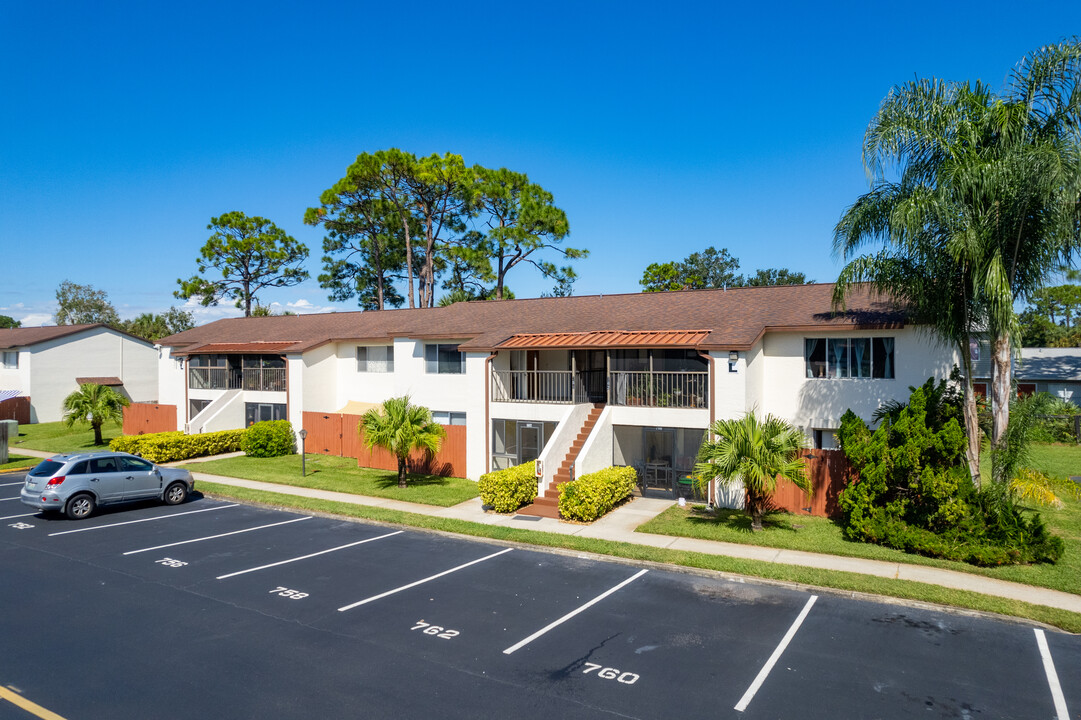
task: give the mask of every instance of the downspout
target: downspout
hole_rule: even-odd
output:
[[[485,418],[484,422],[485,434],[485,461],[484,465],[486,474],[491,471],[490,430],[490,388],[491,380],[490,373],[491,361],[498,355],[494,351],[485,360]]]
[[[188,397],[189,391],[190,365],[190,356],[185,356],[183,360],[183,365],[184,385],[185,389],[183,415],[185,419],[184,424],[184,432],[187,433],[190,420],[190,405]],[[172,356],[172,350],[170,347],[170,358],[176,361]]]
[[[290,416],[290,381],[289,383],[290,366],[291,362],[287,356],[281,355],[286,364],[285,367],[286,373],[285,377],[286,383],[286,407],[285,416],[287,420]],[[301,423],[301,428],[303,428],[303,419]],[[243,368],[242,370],[242,378],[243,376]]]
[[[709,390],[708,394],[709,416],[709,425],[711,428],[715,421],[715,405],[714,396],[716,392],[715,377],[715,360],[710,353],[698,350],[699,356],[706,360],[709,366]],[[712,498],[713,480],[707,485],[707,502],[709,507],[713,507],[714,503]]]

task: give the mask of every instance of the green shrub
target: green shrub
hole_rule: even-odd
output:
[[[1038,515],[1027,519],[1000,483],[989,483],[981,491],[973,487],[965,456],[966,440],[958,419],[961,411],[953,406],[959,402],[929,380],[923,387],[914,389],[907,405],[896,407],[873,433],[862,420],[849,411],[842,417],[838,440],[859,478],[840,493],[839,504],[844,516],[844,533],[849,539],[880,544],[911,553],[987,566],[1031,562],[1055,562],[1064,552],[1064,541],[1050,534]]]
[[[241,443],[241,449],[250,457],[268,458],[296,454],[296,446],[295,435],[290,422],[285,420],[276,421],[261,421],[250,426],[244,433]]]
[[[585,475],[573,481],[560,486],[559,513],[562,518],[586,522],[594,521],[608,512],[617,504],[632,494],[637,482],[637,474],[633,467],[610,467],[603,470]]]
[[[537,496],[538,484],[535,472],[535,461],[513,467],[484,474],[479,480],[478,487],[483,504],[501,513],[510,513],[532,502]]]
[[[177,431],[118,437],[110,441],[110,449],[119,452],[126,452],[140,456],[150,461],[160,463],[184,460],[189,458],[220,454],[239,450],[245,430],[239,429],[190,435]]]

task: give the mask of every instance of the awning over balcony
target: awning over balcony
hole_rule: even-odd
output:
[[[80,385],[87,384],[91,384],[114,387],[123,385],[123,381],[117,377],[77,377],[76,382]]]
[[[186,355],[221,354],[269,354],[282,352],[295,345],[291,340],[286,342],[260,342],[238,343],[212,343],[185,348],[174,352],[176,356]]]
[[[680,331],[615,331],[568,333],[517,334],[498,344],[495,349],[544,349],[567,348],[575,349],[626,348],[646,347],[653,348],[694,348],[705,340],[710,331],[704,330],[692,331],[682,330]]]

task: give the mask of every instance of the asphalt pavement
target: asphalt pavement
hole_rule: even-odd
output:
[[[201,498],[173,508],[151,502],[101,511],[83,522],[33,514],[18,502],[10,474],[0,481],[0,632],[6,651],[0,663],[0,718],[331,718],[580,718],[607,717],[658,718],[1081,718],[1081,638],[1020,623],[901,606],[579,557]]]

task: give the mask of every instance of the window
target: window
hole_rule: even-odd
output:
[[[805,338],[805,372],[807,378],[863,378],[894,379],[894,338]]]
[[[813,429],[814,449],[831,450],[840,449],[836,437],[836,430],[828,429]]]
[[[356,350],[357,372],[390,373],[394,371],[394,346],[380,346],[370,347],[358,346]]]
[[[466,412],[448,412],[436,411],[432,413],[434,422],[443,425],[466,425]]]
[[[0,354],[0,366],[4,369],[18,369],[18,351],[6,351]]]
[[[464,374],[464,354],[458,351],[458,346],[453,344],[425,344],[426,372],[432,374]]]
[[[150,472],[154,469],[152,464],[145,460],[134,458],[121,458],[123,465],[123,470],[129,472]]]
[[[189,418],[193,418],[196,416],[210,404],[211,400],[205,399],[191,399],[189,402]]]
[[[85,474],[87,473],[88,461],[82,461],[72,466],[68,471],[67,475]]]
[[[286,404],[259,403],[245,403],[246,427],[262,421],[281,420],[286,420]]]
[[[969,346],[970,360],[977,363],[980,359],[980,345],[978,340],[974,338],[969,340]]]
[[[114,457],[107,457],[105,458],[99,458],[90,460],[90,473],[110,473],[119,471],[117,462],[118,458]]]

